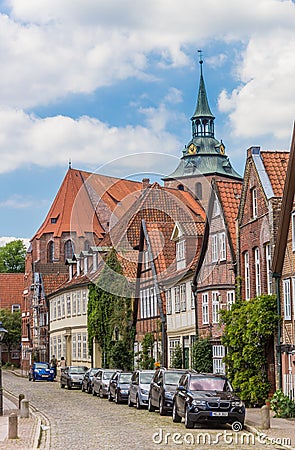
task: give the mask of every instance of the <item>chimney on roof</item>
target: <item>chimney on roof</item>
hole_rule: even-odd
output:
[[[144,190],[150,187],[150,179],[148,178],[143,178],[142,181],[142,190]]]
[[[247,151],[247,157],[249,157],[256,154],[256,155],[260,155],[260,147],[256,146],[254,146],[250,147]]]

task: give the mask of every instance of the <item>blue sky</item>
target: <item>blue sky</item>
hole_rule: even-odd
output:
[[[151,179],[173,172],[184,146],[191,138],[190,118],[195,108],[199,78],[198,49],[203,50],[205,83],[211,109],[215,117],[215,137],[225,143],[227,154],[236,170],[243,174],[247,147],[254,145],[266,149],[289,150],[295,114],[295,26],[295,8],[292,0],[186,0],[172,2],[167,0],[22,0],[0,1],[0,68],[1,78],[0,101],[0,237],[30,238],[41,225],[67,170],[70,158],[74,168],[140,179],[148,172]]]

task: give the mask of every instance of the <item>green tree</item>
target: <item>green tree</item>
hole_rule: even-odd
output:
[[[245,401],[247,405],[263,404],[269,393],[270,385],[267,376],[267,365],[266,350],[272,341],[277,328],[278,321],[276,296],[262,295],[248,301],[238,300],[229,311],[223,310],[220,311],[221,321],[224,325],[224,332],[222,340],[223,345],[227,348],[227,354],[224,359],[226,364],[227,373],[235,389],[239,388],[241,391],[241,398]]]
[[[14,349],[19,349],[21,344],[21,328],[22,324],[21,313],[20,311],[12,312],[7,309],[0,309],[0,319],[4,328],[8,331],[5,335],[2,342],[7,346],[8,356],[8,362],[11,363],[11,351]]]
[[[141,369],[154,369],[155,364],[155,360],[153,356],[153,351],[154,337],[153,333],[150,332],[145,334],[142,340],[142,348],[140,353],[139,356],[138,362]]]
[[[122,341],[127,356],[130,360],[128,368],[131,368],[133,361],[133,351],[134,331],[131,326],[132,320],[132,302],[129,293],[128,284],[123,275],[123,271],[117,257],[115,249],[111,249],[106,259],[104,267],[95,285],[89,285],[88,318],[88,337],[89,351],[92,356],[93,352],[93,340],[95,337],[102,350],[102,359],[103,367],[107,368],[118,362],[118,349],[122,344],[116,344],[117,339]],[[120,365],[125,367],[127,363],[122,359]]]
[[[176,345],[172,353],[171,362],[171,367],[174,368],[181,369],[182,367],[183,361],[182,348],[179,344],[177,345]]]
[[[200,372],[206,372],[210,373],[213,371],[212,350],[212,346],[210,342],[209,338],[199,338],[193,343],[192,350],[192,368]]]
[[[15,240],[8,243],[4,246],[0,248],[0,273],[23,273],[25,268],[25,262],[26,248],[22,240]]]

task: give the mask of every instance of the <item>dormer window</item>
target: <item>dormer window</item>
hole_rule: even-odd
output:
[[[57,223],[58,219],[59,216],[55,217],[51,217],[51,223],[53,224]]]

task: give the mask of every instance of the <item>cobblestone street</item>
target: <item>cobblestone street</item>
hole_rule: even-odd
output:
[[[76,390],[61,389],[58,382],[30,382],[25,378],[17,377],[12,374],[3,371],[3,383],[4,389],[16,395],[23,394],[37,410],[43,413],[48,419],[50,426],[50,439],[47,448],[58,450],[68,448],[81,449],[117,450],[121,448],[131,449],[170,449],[175,448],[208,450],[209,448],[247,450],[257,448],[265,450],[279,448],[263,442],[259,442],[258,437],[246,432],[234,433],[230,428],[210,429],[204,430],[198,429],[186,430],[183,423],[179,424],[173,424],[171,416],[161,416],[157,413],[150,413],[146,410],[139,411],[135,408],[130,408],[126,405],[117,405],[108,401]],[[205,445],[203,439],[207,438]]]

